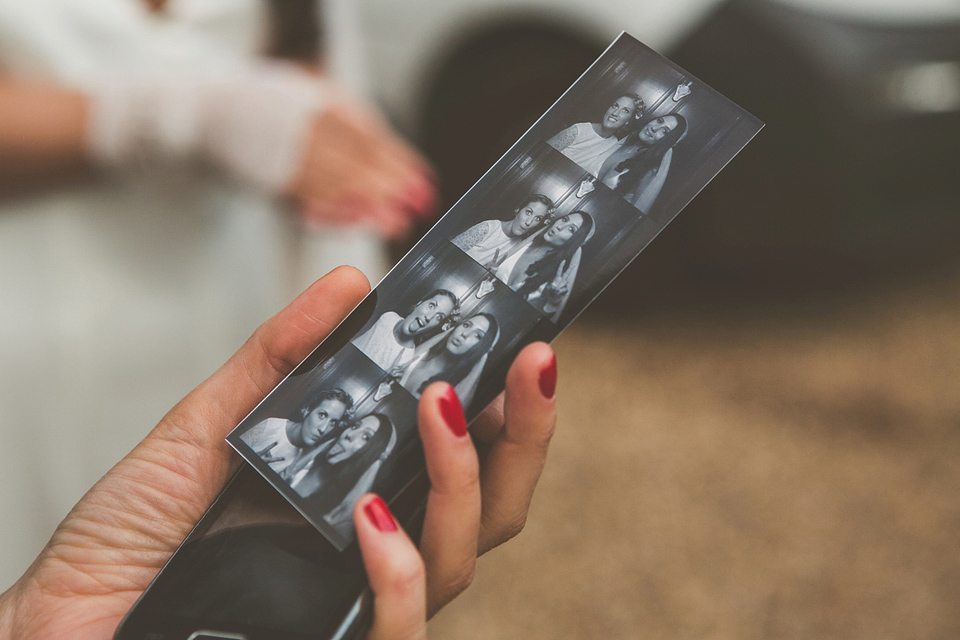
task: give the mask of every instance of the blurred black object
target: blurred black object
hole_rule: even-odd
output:
[[[748,301],[807,299],[846,292],[858,287],[956,269],[960,264],[956,243],[960,226],[960,199],[955,184],[960,175],[960,105],[950,101],[960,93],[960,24],[927,23],[897,24],[865,21],[803,11],[761,0],[725,3],[667,56],[762,119],[768,126],[691,204],[592,307],[592,314],[632,316],[693,305],[703,311]],[[444,212],[581,73],[606,45],[556,25],[527,21],[487,28],[463,39],[455,53],[439,64],[425,103],[418,140],[441,174]]]

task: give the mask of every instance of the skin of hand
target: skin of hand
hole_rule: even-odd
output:
[[[135,449],[110,470],[73,508],[25,575],[0,596],[0,638],[111,638],[118,623],[214,499],[239,462],[223,437],[355,307],[370,288],[362,273],[344,266],[317,281],[291,304],[261,326],[232,358],[172,409]],[[537,343],[524,348],[509,371],[505,394],[473,423],[472,435],[485,461],[480,465],[470,437],[461,433],[462,411],[445,399],[449,387],[438,382],[426,390],[419,406],[420,429],[432,484],[419,554],[400,533],[372,531],[370,518],[359,515],[373,497],[358,502],[358,533],[375,598],[374,639],[420,637],[427,610],[434,612],[470,584],[476,556],[515,535],[522,528],[554,426],[555,359],[548,345]]]
[[[306,151],[301,168],[287,190],[299,203],[304,221],[309,225],[336,224],[365,224],[390,237],[404,235],[416,217],[427,217],[432,213],[436,200],[433,173],[428,164],[373,111],[357,99],[337,93],[333,96],[325,109],[316,119],[310,132]]]

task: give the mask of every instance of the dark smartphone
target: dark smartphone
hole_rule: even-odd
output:
[[[340,553],[252,468],[244,464],[118,627],[114,640],[348,640],[361,637],[370,624],[372,599],[356,543]],[[425,476],[406,489],[391,505],[398,519],[416,536],[422,519],[426,482]]]

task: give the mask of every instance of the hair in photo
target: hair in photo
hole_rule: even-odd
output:
[[[633,100],[634,104],[634,113],[631,122],[627,124],[620,130],[616,133],[617,137],[622,139],[636,130],[646,114],[646,105],[644,99],[638,94],[633,92],[617,97],[627,97]]]
[[[552,217],[556,209],[555,203],[547,196],[538,193],[532,195],[525,199],[517,210],[528,204],[537,203],[543,204],[546,207],[548,216]]]
[[[301,407],[299,410],[292,411],[287,417],[288,421],[299,422],[303,420],[323,402],[329,400],[335,400],[341,402],[345,408],[345,412],[343,417],[339,422],[345,422],[350,420],[352,416],[351,411],[354,404],[354,400],[350,394],[339,388],[323,389],[312,396],[309,402]]]
[[[577,210],[563,216],[581,215],[584,223],[563,246],[549,251],[540,259],[529,266],[525,273],[526,277],[517,291],[521,296],[526,297],[554,278],[561,264],[565,262],[569,267],[574,256],[593,233],[594,223],[593,217],[585,211]],[[534,240],[534,244],[539,243],[547,229],[543,229]]]
[[[421,395],[432,382],[443,381],[455,387],[465,379],[481,358],[491,350],[499,335],[499,326],[495,317],[488,313],[479,313],[464,319],[463,323],[481,316],[488,321],[489,326],[483,337],[465,353],[456,356],[445,354],[446,344],[453,334],[455,327],[449,330],[445,338],[439,341],[429,349],[422,361],[430,361],[438,357],[446,357],[449,364],[443,371],[423,382],[416,391]]]
[[[622,161],[615,167],[616,171],[622,172],[613,191],[623,195],[631,194],[639,185],[644,176],[651,171],[658,169],[667,151],[671,149],[685,136],[687,129],[687,120],[681,115],[677,113],[670,113],[663,116],[654,116],[648,119],[631,134],[633,138],[648,123],[659,118],[674,117],[677,121],[677,126],[663,137],[645,149],[641,149],[631,157]]]
[[[337,429],[335,438],[328,439],[334,442],[347,430],[358,426],[365,418],[375,418],[379,423],[378,428],[364,447],[339,464],[331,464],[324,453],[318,455],[304,480],[310,478],[309,483],[319,488],[305,496],[313,510],[321,514],[327,514],[338,506],[356,486],[370,467],[382,457],[394,435],[394,428],[389,418],[381,413],[372,413],[344,423]]]

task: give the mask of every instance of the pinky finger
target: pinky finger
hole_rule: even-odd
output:
[[[426,635],[426,588],[424,564],[419,553],[411,540],[399,526],[383,500],[375,495],[369,494],[358,501],[354,511],[354,521],[357,531],[359,545],[374,597],[374,619],[366,640],[423,640]]]

